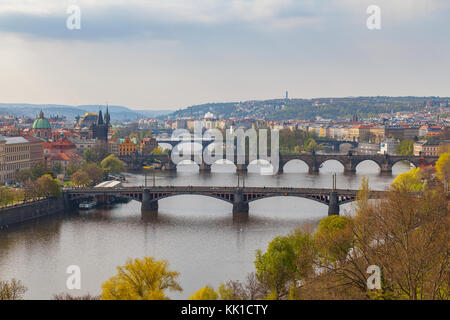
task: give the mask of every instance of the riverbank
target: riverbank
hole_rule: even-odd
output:
[[[26,203],[24,203],[12,206],[0,208],[0,229],[7,228],[8,226],[43,217],[55,214],[64,211],[64,202],[62,198],[55,199],[47,199]]]

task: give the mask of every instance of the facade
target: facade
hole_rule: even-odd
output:
[[[144,138],[140,146],[140,152],[144,155],[150,154],[154,149],[158,147],[158,143],[156,139],[154,138]]]
[[[430,140],[432,141],[427,141],[423,146],[422,152],[422,156],[439,156],[440,147],[440,141],[434,140]]]
[[[29,142],[30,148],[30,167],[34,167],[38,165],[44,166],[45,165],[44,158],[44,141],[35,137],[31,136],[25,136],[24,138]]]
[[[75,144],[76,148],[78,154],[83,155],[84,151],[90,149],[96,145],[96,139],[87,138],[85,137],[71,137],[73,138],[68,138],[69,141]]]
[[[382,140],[380,144],[380,149],[379,153],[382,154],[395,155],[396,153],[397,147],[399,144],[400,143],[399,140],[392,138],[387,138],[383,140]]]
[[[2,160],[0,164],[0,179],[1,183],[10,182],[15,182],[15,173],[21,170],[26,169],[33,167],[30,161],[30,145],[29,141],[22,137],[6,137],[0,136],[0,157]]]
[[[119,139],[118,150],[118,155],[121,156],[126,155],[130,155],[135,154],[138,150],[138,146],[136,141],[135,138],[130,139],[128,136],[127,138],[123,139]]]
[[[77,149],[75,144],[67,139],[62,138],[57,141],[53,142],[48,142],[44,144],[44,156],[46,161],[46,165],[51,168],[58,164],[65,170],[67,166],[70,162],[80,162],[84,159],[77,153]]]

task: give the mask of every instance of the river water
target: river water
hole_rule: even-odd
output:
[[[198,289],[206,285],[216,286],[228,280],[243,280],[249,272],[254,271],[253,260],[257,249],[265,249],[269,241],[279,235],[285,235],[306,223],[316,224],[327,215],[327,206],[307,199],[291,198],[272,198],[259,200],[250,204],[249,220],[244,223],[233,223],[230,204],[208,197],[185,195],[164,199],[159,202],[159,212],[156,221],[142,220],[139,202],[133,202],[85,211],[70,212],[45,218],[0,231],[0,280],[15,278],[21,280],[28,289],[25,299],[50,299],[54,293],[68,292],[75,295],[90,293],[96,295],[101,293],[101,284],[116,273],[116,266],[123,265],[127,258],[153,256],[158,259],[168,259],[171,269],[180,271],[179,282],[185,291],[168,294],[172,299],[185,299]],[[287,163],[284,175],[265,176],[249,172],[245,178],[245,186],[275,186],[331,188],[332,173],[337,171],[337,187],[344,189],[358,189],[363,177],[367,175],[371,189],[385,190],[398,173],[409,171],[409,165],[402,163],[395,165],[392,176],[381,176],[376,165],[370,162],[361,163],[354,175],[344,175],[342,165],[335,161],[327,161],[317,175],[309,175],[305,164]],[[177,173],[155,173],[156,185],[200,185],[233,186],[237,185],[237,175],[230,171],[231,166],[214,166],[211,174],[199,174],[193,166],[180,166]],[[66,289],[67,269],[72,264],[81,268],[81,290],[70,290]],[[128,185],[143,185],[145,180],[143,175],[127,174]],[[341,214],[351,214],[352,204],[341,205]],[[153,184],[153,177],[148,175],[148,184]]]

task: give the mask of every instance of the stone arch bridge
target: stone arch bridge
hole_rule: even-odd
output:
[[[378,165],[381,173],[392,173],[392,168],[397,162],[406,161],[417,167],[424,165],[428,165],[433,164],[437,161],[438,157],[383,155],[379,154],[371,155],[355,155],[351,153],[345,154],[316,154],[292,154],[288,155],[282,154],[279,155],[279,172],[282,173],[284,165],[293,160],[300,160],[308,165],[310,173],[318,173],[320,168],[326,161],[335,160],[339,162],[343,165],[345,173],[355,173],[358,165],[365,161],[372,161]],[[121,156],[120,158],[126,163],[128,168],[134,170],[140,170],[144,164],[155,161],[160,162],[165,170],[176,170],[176,165],[172,160],[170,153],[166,155],[140,155],[136,154],[131,156]],[[224,155],[222,159],[233,159],[232,161],[236,166],[238,172],[246,172],[250,161],[249,156],[241,157],[242,161],[238,161],[237,154],[230,158]],[[211,164],[205,163],[200,155],[195,155],[191,154],[183,157],[198,164],[201,172],[211,172]]]

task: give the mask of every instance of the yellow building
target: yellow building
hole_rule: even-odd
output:
[[[119,156],[126,155],[131,155],[137,152],[138,148],[138,146],[135,138],[130,139],[128,136],[127,138],[123,139],[119,139],[118,150],[118,154]]]

